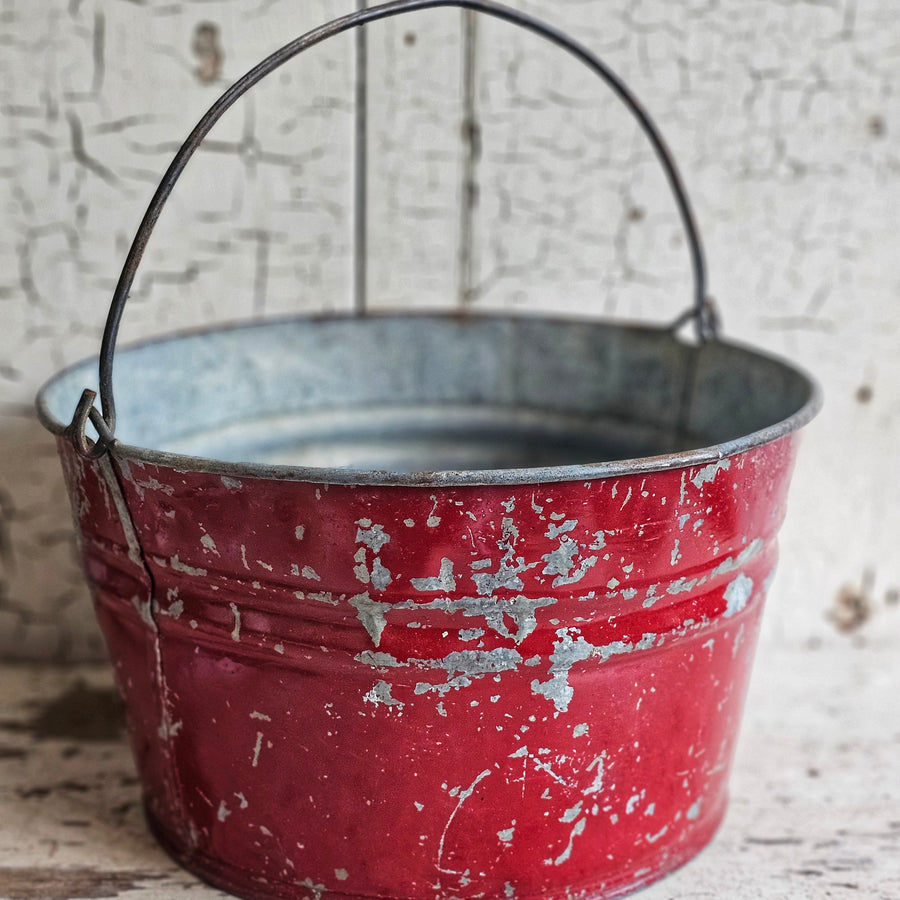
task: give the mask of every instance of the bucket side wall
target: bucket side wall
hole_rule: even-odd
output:
[[[88,568],[119,679],[131,708],[131,726],[152,818],[168,846],[190,867],[253,896],[313,898],[321,893],[406,897],[613,894],[656,878],[703,847],[723,814],[728,773],[764,594],[773,570],[795,440],[790,437],[707,466],[587,482],[497,487],[424,488],[332,486],[177,471],[118,458],[113,462],[144,567],[133,566],[135,582],[153,593],[148,606],[132,602],[133,589],[97,566],[96,533],[127,561],[130,544],[114,504],[90,501],[101,517],[82,516]]]

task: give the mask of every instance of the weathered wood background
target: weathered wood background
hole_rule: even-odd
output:
[[[278,72],[226,117],[189,169],[153,239],[126,314],[125,339],[221,320],[352,305],[364,270],[368,304],[536,308],[667,321],[689,303],[688,261],[677,217],[651,152],[615,100],[577,62],[508,25],[443,9],[371,26],[364,67],[352,35],[325,44]],[[515,4],[569,29],[620,71],[656,117],[682,166],[707,244],[713,288],[729,335],[790,357],[819,375],[826,391],[827,409],[807,434],[767,623],[767,640],[788,644],[836,641],[835,627],[858,635],[900,629],[897,537],[900,533],[900,277],[896,239],[900,192],[900,53],[893,0],[548,0]],[[112,287],[143,208],[181,139],[226,84],[294,35],[354,7],[354,0],[0,0],[0,658],[82,660],[103,655],[75,558],[69,514],[53,445],[31,412],[36,387],[59,367],[96,352]],[[358,150],[367,155],[365,192],[353,174]],[[363,244],[356,225],[368,222]]]

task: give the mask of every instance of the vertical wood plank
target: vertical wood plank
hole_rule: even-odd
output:
[[[457,247],[459,290],[459,304],[465,308],[472,303],[474,296],[474,262],[475,216],[479,200],[478,165],[482,151],[481,142],[481,131],[477,103],[478,51],[478,25],[480,16],[468,9],[463,15],[462,58],[462,147],[459,242]]]
[[[437,306],[447,308],[458,302],[459,280],[457,253],[460,225],[460,182],[463,164],[461,126],[463,115],[460,91],[463,43],[460,11],[453,8],[404,15],[369,26],[369,112],[368,269],[369,298],[372,308]]]
[[[479,204],[474,216],[474,256],[470,294],[477,304],[491,306],[514,306],[583,314],[617,314],[666,321],[672,319],[690,303],[689,265],[677,212],[654,154],[628,112],[597,77],[566,52],[509,24],[482,16],[478,24],[477,99],[482,151],[477,173]],[[566,31],[598,53],[627,79],[636,77],[632,35],[622,15],[606,5],[556,1],[512,4]],[[651,113],[665,121],[665,102],[656,102],[652,91],[647,100]],[[638,96],[646,79],[636,78]]]
[[[96,353],[111,293],[133,234],[156,185],[181,141],[216,97],[251,66],[296,35],[352,8],[354,0],[214,0],[200,3],[6,0],[0,4],[0,443],[0,657],[74,659],[103,655],[90,602],[72,545],[71,520],[52,440],[33,419],[32,404],[38,385],[63,365]],[[349,308],[352,292],[353,41],[350,35],[319,47],[275,73],[227,116],[192,161],[150,243],[122,326],[123,340],[231,319],[323,308]]]
[[[354,243],[353,256],[354,308],[357,314],[365,313],[368,302],[368,153],[369,143],[368,120],[369,116],[368,101],[368,31],[365,27],[355,30],[355,85],[354,182]],[[357,0],[357,10],[364,10],[368,5],[367,0]]]
[[[308,51],[268,77],[228,112],[189,166],[153,239],[134,293],[135,309],[125,315],[133,317],[135,330],[164,330],[196,322],[324,309],[346,309],[352,303],[353,206],[354,55],[352,35],[343,35]],[[206,105],[232,81],[278,47],[306,31],[351,9],[353,0],[316,0],[301,7],[283,3],[245,2],[194,7],[184,14],[183,26],[195,31],[216,9],[224,59],[220,78],[205,86],[195,105]],[[175,140],[142,140],[134,149],[158,167],[188,128],[174,128]],[[179,90],[173,85],[167,91],[170,110]],[[179,292],[165,289],[170,284],[183,287]],[[164,47],[172,40],[167,28]],[[187,127],[196,119],[193,109]]]

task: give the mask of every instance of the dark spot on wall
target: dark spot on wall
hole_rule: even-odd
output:
[[[411,31],[405,33],[403,40],[406,47],[411,47],[415,45],[417,40],[417,37],[415,33]]]
[[[900,589],[896,588],[892,588],[887,590],[885,597],[885,603],[889,606],[895,606],[900,605]]]
[[[461,134],[463,141],[469,144],[472,153],[476,154],[480,154],[481,146],[481,130],[479,122],[470,117],[465,117],[461,123]]]
[[[842,587],[837,596],[834,604],[828,613],[828,617],[839,631],[843,633],[851,633],[856,631],[864,625],[872,615],[873,607],[870,596],[871,586],[871,576],[867,575],[864,579],[862,587],[854,587],[846,586]]]
[[[871,136],[879,138],[884,136],[887,130],[885,121],[883,117],[879,115],[874,115],[869,118],[867,125],[868,130]]]
[[[78,900],[82,898],[115,898],[124,892],[138,888],[141,881],[161,879],[162,875],[133,871],[118,872],[110,871],[99,871],[92,868],[3,868],[0,872],[0,887],[3,897],[9,900]]]
[[[5,722],[1,724],[8,730],[28,733],[38,740],[53,739],[86,742],[107,742],[119,740],[124,728],[123,710],[120,699],[114,690],[92,688],[79,681],[60,696],[41,705],[28,722]]]
[[[632,222],[641,222],[645,217],[645,212],[643,208],[635,206],[630,208],[627,213],[628,220]]]
[[[873,399],[873,390],[871,386],[867,385],[861,385],[856,392],[856,399],[859,404],[867,404]]]
[[[213,23],[203,22],[196,26],[191,47],[192,51],[198,62],[195,74],[199,82],[206,84],[216,82],[222,74],[224,55],[221,45],[219,27]]]

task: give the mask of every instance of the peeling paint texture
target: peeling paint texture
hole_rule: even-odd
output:
[[[558,712],[566,712],[575,691],[568,682],[569,671],[575,663],[589,658],[594,648],[579,635],[574,641],[568,629],[561,629],[557,632],[559,639],[554,646],[549,673],[551,677],[549,681],[542,683],[536,679],[532,683],[532,691],[542,695],[553,702]]]
[[[727,607],[724,615],[729,618],[744,609],[751,596],[753,588],[753,580],[745,575],[738,575],[728,586],[725,591],[724,596],[727,603]]]
[[[217,93],[284,41],[356,6],[351,0],[4,1],[0,23],[0,658],[65,662],[106,658],[100,616],[113,670],[9,669],[0,680],[0,896],[210,893],[151,849],[140,803],[170,848],[208,877],[222,859],[251,895],[488,897],[587,896],[604,884],[643,883],[702,847],[719,821],[795,452],[794,439],[676,471],[566,484],[378,489],[164,469],[121,459],[91,464],[64,450],[62,482],[52,440],[33,418],[32,395],[49,373],[98,351],[106,303],[142,210],[182,138]],[[638,93],[680,162],[709,251],[711,286],[729,340],[764,347],[818,373],[831,405],[806,444],[779,550],[784,563],[762,633],[765,653],[730,819],[688,877],[646,897],[727,896],[742,900],[764,881],[776,894],[810,900],[832,890],[891,897],[900,881],[897,817],[897,628],[900,407],[896,257],[896,10],[891,2],[533,2],[527,7],[597,49]],[[688,305],[692,293],[684,234],[656,158],[614,96],[567,55],[493,19],[432,9],[372,27],[364,41],[335,41],[282,69],[223,119],[191,166],[147,249],[122,327],[128,340],[234,320],[350,310],[365,286],[367,307],[551,313],[668,324]],[[575,395],[563,374],[532,364],[571,346],[549,334],[545,341],[468,341],[458,366],[473,408],[492,390],[479,373],[502,374],[503,412],[485,408],[485,430],[500,432],[520,390],[535,400],[521,416],[558,421]],[[645,389],[626,412],[640,423],[670,416],[672,441],[705,430],[647,350],[634,369]],[[129,708],[140,786],[116,724],[87,737],[79,694],[112,696],[112,675]],[[446,385],[438,337],[430,335],[388,373],[401,407],[418,383]],[[373,372],[367,355],[335,354],[321,367],[293,347],[292,398],[327,396],[329,371]],[[281,427],[268,413],[268,356],[244,363],[232,396],[259,404],[261,429]],[[188,354],[175,393],[201,385],[210,360]],[[577,392],[589,410],[616,390],[610,379],[589,377]],[[855,610],[840,635],[823,611],[838,593]],[[431,414],[450,430],[458,410],[439,391]],[[597,346],[598,371],[619,352],[613,341]],[[127,401],[119,409],[122,435],[137,421]],[[67,726],[51,696],[78,708]],[[376,417],[384,407],[362,402],[354,415]],[[699,351],[690,378],[709,378]],[[755,392],[734,388],[752,413]]]
[[[540,503],[531,503],[533,486],[462,485],[430,494],[414,487],[346,485],[259,478],[233,489],[213,474],[132,461],[121,483],[97,464],[77,465],[63,446],[84,537],[85,568],[97,587],[97,608],[110,636],[110,651],[131,708],[151,723],[149,741],[136,740],[152,817],[168,842],[192,854],[190,866],[207,875],[265,842],[274,848],[258,873],[275,880],[284,867],[297,872],[336,871],[348,827],[319,823],[310,808],[355,822],[354,858],[340,889],[313,878],[309,891],[369,894],[371,872],[388,865],[399,896],[440,881],[443,891],[470,900],[489,892],[498,851],[515,867],[521,891],[536,894],[527,884],[578,885],[615,875],[617,852],[628,853],[634,884],[677,849],[686,858],[705,844],[722,804],[764,598],[753,593],[771,574],[776,553],[770,523],[783,509],[795,449],[789,437],[734,456],[729,473],[696,487],[681,469],[617,476],[614,481],[543,483]],[[384,858],[376,824],[394,803],[417,812],[414,826],[391,832],[396,852]],[[702,532],[682,528],[685,508],[712,520]],[[373,802],[346,807],[347,782]],[[763,471],[770,503],[751,502]],[[280,802],[285,795],[308,797],[299,813]],[[470,595],[480,576],[492,578],[490,594]],[[606,535],[605,547],[584,556],[599,531]],[[388,765],[414,774],[385,780]],[[678,771],[680,790],[660,789]],[[189,774],[202,760],[202,784]],[[655,531],[649,543],[640,529],[648,523]],[[306,523],[299,549],[296,520]]]

